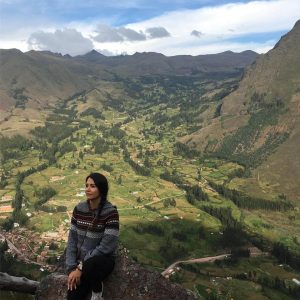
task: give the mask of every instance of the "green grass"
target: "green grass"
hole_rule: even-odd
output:
[[[126,225],[122,228],[120,237],[123,245],[129,250],[132,256],[137,258],[138,261],[146,265],[151,265],[159,267],[170,265],[175,259],[187,259],[190,257],[199,257],[206,256],[221,250],[217,250],[217,246],[219,237],[217,233],[213,235],[210,234],[212,229],[208,228],[205,229],[206,235],[205,239],[199,235],[199,227],[202,226],[201,223],[189,220],[173,219],[166,220],[166,219],[156,217],[151,223],[148,219],[139,219],[137,223],[130,223],[130,225]],[[147,232],[149,226],[154,226],[160,229],[162,233],[158,234]],[[138,233],[134,228],[145,228],[146,232]],[[169,253],[165,253],[166,250],[161,250],[161,247],[167,247]],[[183,251],[174,251],[181,247]],[[175,235],[179,235],[180,239],[176,239]],[[174,252],[171,251],[173,248]]]
[[[28,226],[33,230],[38,232],[55,231],[55,230],[60,223],[67,217],[66,213],[53,213],[39,212],[39,213],[30,219]]]
[[[291,283],[292,276],[298,276],[293,272],[285,269],[277,264],[271,257],[262,256],[260,257],[245,259],[241,259],[236,263],[232,265],[209,263],[203,264],[185,265],[181,271],[182,283],[185,287],[198,290],[201,295],[207,297],[215,292],[219,292],[219,299],[233,299],[237,300],[252,299],[285,299],[289,300],[295,298],[277,289],[271,288],[256,282],[256,279],[263,275],[268,277],[270,280],[274,280],[275,276],[285,280],[287,285]],[[238,274],[245,274],[249,277],[244,280],[237,279],[234,277]]]

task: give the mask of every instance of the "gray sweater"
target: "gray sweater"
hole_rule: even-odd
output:
[[[79,203],[74,209],[73,212],[71,222],[66,253],[66,269],[68,273],[76,268],[80,261],[84,262],[86,260],[97,255],[115,255],[118,243],[119,227],[119,217],[117,208],[107,201],[102,205],[102,209],[91,210],[88,201],[84,201]]]

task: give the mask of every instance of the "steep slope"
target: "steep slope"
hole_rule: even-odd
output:
[[[282,102],[287,103],[295,93],[299,92],[300,78],[300,21],[298,21],[290,32],[281,38],[274,48],[265,55],[259,57],[251,66],[241,82],[239,89],[224,100],[222,107],[222,115],[230,115],[243,114],[250,110],[252,112],[256,110],[274,105],[278,102]]]
[[[274,186],[274,190],[280,193],[285,193],[291,197],[300,200],[300,189],[297,183],[300,173],[299,151],[300,137],[300,127],[299,123],[300,115],[300,22],[298,21],[292,30],[279,41],[274,48],[265,55],[260,56],[249,68],[245,74],[237,90],[223,99],[220,115],[217,119],[213,119],[210,125],[189,136],[184,137],[182,141],[196,146],[199,150],[237,161],[253,169],[259,167],[254,175],[260,174],[258,185],[263,180],[265,184]]]
[[[2,93],[7,95],[10,103],[14,103],[18,107],[45,107],[58,99],[67,97],[81,90],[91,88],[91,83],[88,76],[93,75],[90,70],[79,64],[61,56],[46,52],[38,52],[32,51],[25,53],[14,49],[12,50],[1,50],[0,55],[1,70],[0,85],[0,89]],[[3,107],[7,106],[4,102]]]

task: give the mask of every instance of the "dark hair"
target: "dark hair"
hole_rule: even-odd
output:
[[[93,179],[94,182],[98,189],[99,189],[101,198],[101,202],[105,202],[107,199],[108,190],[109,188],[107,179],[103,174],[97,173],[92,173],[86,177],[86,182],[89,178]]]

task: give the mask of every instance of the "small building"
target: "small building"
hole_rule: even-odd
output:
[[[66,177],[64,176],[53,176],[50,178],[50,182],[53,182],[62,180]]]
[[[10,205],[6,205],[4,206],[0,206],[0,214],[2,212],[7,213],[8,212],[12,212],[13,210],[12,206]]]
[[[12,201],[13,200],[13,196],[9,195],[6,195],[2,196],[1,200],[4,201]]]

